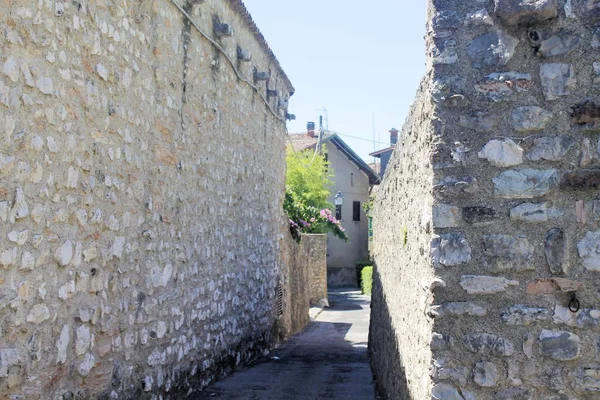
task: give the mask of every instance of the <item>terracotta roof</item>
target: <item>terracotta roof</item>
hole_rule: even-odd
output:
[[[249,28],[253,33],[257,41],[281,73],[287,85],[289,85],[290,91],[290,95],[294,94],[295,90],[291,82],[273,52],[248,11],[242,0],[226,0],[234,11],[241,15],[241,16]]]
[[[288,136],[294,151],[298,152],[315,147],[317,142],[317,137],[309,137],[305,132],[300,134],[289,134]]]

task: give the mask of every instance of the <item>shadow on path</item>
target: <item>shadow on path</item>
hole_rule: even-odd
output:
[[[252,400],[363,400],[372,400],[374,396],[373,383],[367,355],[367,346],[370,311],[370,298],[355,291],[340,291],[329,294],[330,308],[326,309],[300,333],[296,335],[268,356],[258,360],[250,367],[234,374],[196,394],[189,397],[193,399]]]

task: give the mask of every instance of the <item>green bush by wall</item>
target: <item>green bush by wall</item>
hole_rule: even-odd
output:
[[[367,267],[362,268],[361,275],[361,289],[363,294],[370,295],[372,290],[372,285],[373,267],[369,266]]]

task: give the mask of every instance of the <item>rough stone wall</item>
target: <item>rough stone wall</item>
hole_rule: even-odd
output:
[[[305,255],[308,272],[308,280],[310,305],[315,304],[323,299],[327,299],[327,242],[328,240],[327,235],[314,235],[303,235],[302,242],[305,247]]]
[[[597,97],[600,72],[598,65],[600,2],[593,0],[501,0],[455,1],[430,0],[427,43],[428,73],[414,107],[433,105],[433,112],[420,114],[436,127],[431,135],[412,120],[404,129],[402,142],[395,152],[375,205],[375,258],[377,266],[372,331],[374,373],[387,398],[482,399],[596,399],[600,390],[599,301],[596,284],[599,269],[598,197],[600,109]],[[406,220],[414,225],[419,218],[431,221],[418,232],[407,231],[407,250],[431,228],[431,246],[421,246],[419,258],[412,258],[398,240]],[[419,371],[406,372],[407,379],[400,383],[384,370],[398,362],[403,366],[423,352],[431,353],[431,365],[410,365]],[[425,212],[409,208],[390,195],[410,197],[419,190],[423,174],[434,176],[429,188],[421,191]],[[412,288],[392,277],[418,272],[436,277]],[[429,140],[430,153],[427,157],[409,156],[417,148],[411,137]],[[572,291],[582,307],[576,313],[569,310]],[[410,376],[425,376],[429,382],[421,384]],[[431,331],[426,342],[423,331],[428,323]],[[417,292],[407,300],[403,296],[406,291]],[[412,347],[404,345],[417,342],[422,346]]]
[[[426,211],[431,209],[433,202],[431,191],[433,173],[428,163],[414,161],[429,159],[432,138],[434,134],[432,106],[424,92],[427,87],[423,85],[404,127],[402,135],[374,200],[374,229],[373,250],[375,265],[373,280],[369,350],[374,378],[382,396],[388,399],[425,399],[430,387],[428,372],[432,357],[428,346],[432,330],[432,322],[423,315],[429,296],[426,290],[434,274],[429,258],[429,248],[431,240],[431,233]]]
[[[284,180],[284,124],[269,113],[262,100],[249,86],[240,82],[223,55],[197,32],[170,1],[4,1],[0,15],[0,201],[0,397],[12,399],[51,398],[178,398],[193,386],[199,388],[260,353],[276,339],[276,287],[281,269],[280,250],[285,226],[282,211]],[[279,94],[268,98],[274,109],[293,89],[237,0],[209,0],[182,5],[209,36],[214,36],[232,59],[237,60],[238,46],[252,55],[252,62],[237,61],[237,67],[252,81],[253,69],[272,72],[269,82],[256,81],[264,95],[268,86]],[[231,24],[234,36],[217,36],[213,30],[218,22]]]

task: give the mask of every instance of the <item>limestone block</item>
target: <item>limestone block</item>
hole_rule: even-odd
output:
[[[600,230],[595,232],[588,232],[584,238],[578,243],[577,247],[579,256],[583,259],[583,264],[585,268],[589,271],[593,271],[597,272],[600,271]]]
[[[463,235],[454,233],[447,233],[439,236],[433,239],[431,245],[431,251],[436,263],[446,266],[455,266],[469,262],[471,258],[471,248]]]
[[[498,369],[494,363],[486,361],[481,361],[475,364],[473,371],[473,378],[476,384],[483,387],[491,387],[496,386],[499,379],[499,374]]]
[[[569,137],[563,136],[559,136],[555,137],[543,137],[534,139],[534,145],[532,149],[527,155],[530,160],[534,161],[538,161],[542,159],[550,161],[560,161],[567,153],[571,147],[575,144],[575,140]]]
[[[446,204],[439,204],[433,206],[433,223],[435,228],[446,228],[455,227],[459,225],[460,217],[460,213],[458,207]]]
[[[459,121],[460,126],[465,128],[484,133],[492,131],[497,125],[499,123],[499,119],[498,115],[485,113],[481,112],[475,112],[465,115],[461,115]]]
[[[542,83],[542,87],[546,100],[555,100],[561,97],[570,95],[572,90],[574,90],[576,86],[576,81],[574,67],[570,64],[550,63],[540,64],[540,76]]]
[[[514,305],[502,311],[501,317],[504,322],[509,325],[527,326],[534,322],[541,321],[548,319],[550,315],[550,311],[546,308],[534,307],[523,305]]]
[[[568,258],[569,254],[568,249],[568,235],[564,230],[557,228],[552,228],[547,234],[544,249],[547,263],[548,263],[550,270],[553,274],[564,274],[568,272],[569,263]]]
[[[511,124],[516,131],[522,133],[535,131],[539,131],[545,129],[548,123],[552,119],[553,115],[552,112],[536,106],[524,106],[517,108],[511,112]]]
[[[541,344],[540,353],[544,356],[561,361],[568,361],[573,360],[579,357],[581,346],[580,337],[570,332],[564,331],[553,331],[545,329],[541,331],[539,338]]]
[[[514,355],[514,347],[512,343],[506,339],[493,334],[483,333],[474,333],[463,336],[463,343],[468,350],[475,353],[487,356],[503,356],[508,357]]]
[[[547,203],[524,203],[520,205],[515,207],[510,210],[510,217],[511,221],[516,221],[532,223],[540,222],[544,222],[548,221],[548,212]]]
[[[544,21],[558,17],[558,9],[557,0],[495,0],[495,14],[507,25],[527,24]]]
[[[505,291],[510,286],[518,286],[520,282],[513,280],[509,280],[503,277],[482,276],[468,275],[463,275],[460,280],[460,284],[465,291],[469,294],[491,294]]]
[[[471,60],[473,67],[478,68],[500,67],[506,65],[512,58],[519,43],[519,39],[513,37],[501,30],[496,31],[485,34],[474,39],[467,48],[467,52]]]
[[[519,237],[508,235],[484,235],[483,240],[485,248],[484,255],[486,262],[486,267],[494,271],[518,270],[516,271],[533,270],[536,269],[532,262],[534,248],[525,237]]]
[[[469,316],[479,316],[479,317],[487,315],[487,309],[485,304],[470,302],[447,302],[440,305],[437,305],[430,307],[429,313],[435,317],[454,316],[468,315]]]
[[[558,186],[558,177],[557,170],[553,169],[544,170],[528,169],[512,170],[503,172],[493,179],[494,187],[494,195],[507,199],[530,198],[534,198],[543,196]]]
[[[492,140],[487,143],[478,154],[478,157],[488,160],[493,165],[497,167],[506,167],[518,165],[523,163],[523,149],[510,139],[501,139],[499,140]]]
[[[581,37],[571,31],[565,30],[561,30],[547,39],[542,41],[538,51],[543,57],[548,57],[564,55],[568,54],[577,48],[581,41]]]

